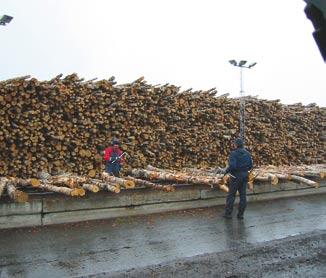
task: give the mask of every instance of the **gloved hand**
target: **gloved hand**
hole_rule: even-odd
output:
[[[221,168],[219,166],[216,172],[216,174],[221,174],[225,175],[226,173],[226,169],[228,168]]]
[[[109,159],[110,164],[111,163],[113,162],[118,160],[117,159],[112,157]]]
[[[226,170],[228,168],[221,168],[221,174],[225,175],[227,173]]]

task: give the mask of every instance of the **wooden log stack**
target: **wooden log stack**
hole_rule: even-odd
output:
[[[129,84],[117,85],[113,77],[107,80],[93,81],[85,81],[74,74],[64,77],[60,75],[48,81],[41,81],[27,76],[0,82],[0,176],[18,176],[22,178],[35,177],[40,170],[55,175],[61,172],[73,172],[80,175],[99,178],[104,168],[102,153],[104,147],[108,146],[113,138],[118,138],[122,143],[122,147],[129,155],[126,166],[134,168],[144,168],[148,163],[162,168],[179,169],[186,167],[210,167],[226,165],[228,155],[231,149],[231,143],[238,134],[238,121],[239,99],[229,98],[225,95],[218,97],[215,89],[204,91],[181,91],[179,87],[170,84],[160,85],[149,85],[141,78]],[[248,97],[246,101],[246,124],[247,146],[253,155],[255,165],[274,164],[272,165],[325,163],[326,152],[325,143],[326,109],[315,105],[304,106],[300,104],[292,105],[283,105],[279,102]]]

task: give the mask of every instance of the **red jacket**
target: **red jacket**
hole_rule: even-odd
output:
[[[113,147],[109,147],[105,149],[105,152],[104,157],[105,161],[109,161],[111,157],[114,152],[117,154],[115,155],[121,156],[122,152],[123,153],[121,149],[119,148],[118,148],[114,150],[114,148]],[[122,156],[120,160],[121,163],[125,162],[124,161],[124,157]]]

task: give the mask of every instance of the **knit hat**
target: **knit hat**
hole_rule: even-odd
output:
[[[117,139],[113,139],[112,141],[112,145],[120,145],[119,141]]]

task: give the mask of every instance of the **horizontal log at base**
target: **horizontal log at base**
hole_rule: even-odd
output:
[[[325,178],[325,164],[313,164],[311,165],[305,165],[291,166],[287,165],[277,166],[271,165],[265,166],[261,166],[259,171],[278,174],[290,175],[303,176],[301,177],[314,178],[321,179]]]
[[[28,201],[28,194],[24,192],[17,189],[12,181],[8,181],[6,184],[6,186],[7,192],[10,198],[14,201],[19,203],[23,203]]]
[[[222,179],[220,178],[200,176],[193,176],[187,175],[183,173],[176,173],[157,171],[153,171],[142,169],[133,169],[131,172],[133,176],[138,177],[143,177],[154,180],[158,180],[176,182],[180,182],[194,184],[201,184],[211,186],[217,186],[222,190],[226,192],[228,192],[228,187],[224,185]]]
[[[325,179],[326,177],[326,172],[320,172],[320,175],[321,179]]]
[[[310,186],[312,186],[316,188],[318,188],[320,186],[319,183],[316,182],[303,177],[298,176],[294,175],[291,175],[291,180],[306,184]]]
[[[82,187],[84,189],[91,192],[95,193],[99,192],[100,189],[97,185],[93,184],[83,184]]]
[[[49,184],[43,183],[41,183],[39,187],[39,188],[43,189],[47,191],[54,192],[62,194],[69,196],[76,197],[81,197],[85,195],[85,190],[81,188],[73,188],[61,187]]]
[[[8,181],[8,179],[3,177],[1,177],[0,180],[0,199],[6,187],[6,185]]]
[[[117,184],[127,189],[130,189],[135,187],[135,182],[134,182],[130,180],[125,179],[116,177],[109,174],[105,172],[102,172],[102,179],[109,182],[114,183],[112,184]]]
[[[27,186],[38,187],[40,185],[40,181],[39,179],[31,178],[27,179],[17,178],[10,178],[11,181],[16,185],[22,186],[23,187]]]
[[[120,193],[121,189],[120,190],[120,185],[116,184],[113,184],[109,182],[95,179],[91,179],[90,182],[94,185],[98,186],[100,189],[108,191],[115,193]]]
[[[54,185],[64,185],[69,187],[70,188],[76,188],[80,185],[84,183],[87,183],[89,179],[89,177],[73,176],[68,174],[68,175],[57,176],[53,176],[47,179],[47,183]]]
[[[249,180],[248,185],[248,190],[253,192],[254,188],[254,186],[253,182],[250,182]]]
[[[116,193],[120,193],[121,190],[120,187],[106,183],[105,185],[104,183],[104,187],[101,188],[108,190],[106,191],[110,191]]]
[[[272,174],[266,173],[268,174],[264,174],[256,176],[254,174],[249,176],[249,182],[252,183],[255,181],[264,182],[269,182],[273,185],[277,185],[279,183],[279,179],[277,175],[278,174]]]
[[[171,185],[165,185],[157,184],[144,180],[139,179],[129,176],[127,178],[135,182],[136,185],[143,186],[157,190],[161,190],[167,192],[173,192],[175,191],[175,187]]]

